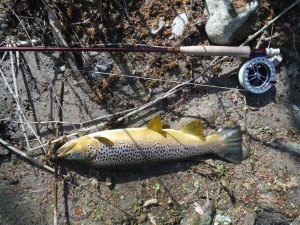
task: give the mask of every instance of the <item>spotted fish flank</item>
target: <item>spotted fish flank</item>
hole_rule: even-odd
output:
[[[203,132],[203,128],[200,122],[195,120],[184,126],[181,130],[167,129],[163,129],[161,121],[159,116],[155,116],[149,123],[147,127],[141,128],[129,128],[103,131],[94,133],[72,140],[68,142],[58,149],[58,158],[78,161],[96,167],[118,167],[136,165],[140,165],[165,161],[174,160],[186,159],[209,153],[215,154],[229,161],[239,163],[242,159],[241,133],[239,128],[236,124],[232,122],[214,134],[204,137]]]

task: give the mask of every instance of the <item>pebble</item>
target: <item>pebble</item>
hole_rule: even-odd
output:
[[[94,68],[91,73],[91,76],[93,79],[104,78],[108,77],[109,74],[108,74],[113,67],[112,63],[113,63],[112,61],[106,53],[101,53],[99,56],[98,62],[96,64]]]
[[[146,201],[145,202],[143,205],[143,207],[146,207],[158,204],[158,200],[156,199],[150,199]]]
[[[213,202],[208,199],[203,199],[199,200],[191,207],[190,208],[184,217],[181,222],[181,225],[204,225],[211,224],[212,218],[213,213],[214,215],[215,207],[213,203]]]
[[[154,35],[155,35],[162,31],[165,26],[165,20],[164,22],[163,18],[159,18],[158,27],[158,28],[154,30],[155,29],[151,29],[151,33]]]
[[[230,216],[226,215],[217,214],[214,221],[214,225],[228,225],[232,224],[232,220],[231,220]]]
[[[172,34],[175,36],[175,40],[176,39],[180,38],[183,34],[186,26],[188,23],[188,18],[186,14],[184,13],[179,14],[173,21],[172,26],[172,32],[171,30]]]

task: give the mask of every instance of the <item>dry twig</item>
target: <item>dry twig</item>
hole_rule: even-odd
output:
[[[17,83],[14,64],[14,59],[13,52],[9,52],[10,56],[11,64],[11,68],[13,80],[15,92],[15,95],[18,101],[19,101],[19,97]],[[24,121],[22,116],[20,112],[22,110],[19,107],[18,103],[17,105],[17,109],[19,113],[19,117],[21,129],[22,129],[25,140],[27,146],[27,150],[30,151],[31,149],[31,148],[24,124]]]
[[[36,160],[29,156],[27,154],[20,150],[14,147],[10,144],[4,140],[0,138],[0,143],[7,148],[17,154],[25,158],[34,164],[39,166],[40,167],[41,167],[52,173],[54,173],[54,169],[46,165],[42,164]]]
[[[68,44],[61,30],[61,25],[55,14],[55,12],[49,7],[45,1],[43,1],[45,7],[48,13],[48,18],[51,28],[52,26],[52,31],[56,40],[61,46],[68,47]],[[93,93],[92,89],[86,81],[84,77],[79,71],[80,70],[74,70],[74,74],[73,74],[75,79],[78,83],[79,87],[87,94],[89,95]],[[76,61],[75,55],[71,52],[65,52],[68,63],[69,64],[71,68],[79,68]],[[85,82],[80,82],[83,81]]]
[[[258,36],[258,35],[272,24],[283,15],[298,4],[300,3],[300,0],[294,0],[296,1],[289,6],[289,7],[284,10],[274,18],[271,20],[263,27],[258,31],[252,35],[251,34],[248,38],[242,45],[244,45],[248,43]]]
[[[46,155],[46,151],[44,146],[40,138],[35,131],[31,125],[28,121],[20,105],[19,101],[17,97],[8,83],[6,78],[3,73],[1,69],[0,68],[0,73],[3,79],[5,84],[9,91],[13,96],[20,114],[23,118],[25,123],[31,131],[36,138],[44,152]]]
[[[20,23],[25,32],[27,36],[30,41],[31,45],[34,46],[34,43],[29,34],[23,22],[15,12],[10,6],[11,5],[5,4],[11,11],[16,17]]]

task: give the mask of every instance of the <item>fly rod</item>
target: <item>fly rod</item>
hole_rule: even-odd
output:
[[[266,48],[254,49],[247,46],[234,47],[228,46],[192,46],[170,47],[141,46],[133,45],[126,45],[117,47],[113,47],[109,45],[105,45],[102,47],[44,47],[40,46],[26,47],[21,46],[5,47],[0,47],[0,52],[7,51],[26,51],[43,52],[47,51],[64,52],[149,52],[172,53],[181,53],[186,55],[203,56],[237,56],[241,57],[264,56],[269,56],[280,55],[280,49]]]
[[[246,90],[256,94],[262,94],[269,90],[276,82],[276,71],[274,63],[274,60],[279,57],[280,59],[280,49],[275,48],[264,48],[254,49],[247,46],[232,47],[230,46],[189,46],[169,47],[138,45],[108,44],[104,45],[92,47],[54,47],[32,46],[33,47],[26,46],[0,47],[0,51],[24,51],[47,52],[51,51],[60,52],[145,52],[168,53],[180,53],[185,55],[204,56],[234,56],[251,58],[243,62],[239,70],[238,75],[239,81],[242,87]]]

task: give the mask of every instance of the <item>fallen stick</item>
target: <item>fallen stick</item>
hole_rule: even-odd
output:
[[[15,95],[17,99],[18,101],[19,99],[19,95],[18,90],[16,77],[14,64],[13,53],[14,52],[9,52],[10,56],[11,64],[11,70],[13,79]],[[22,116],[20,112],[22,110],[19,108],[19,104],[17,104],[17,109],[19,113],[19,119],[21,124],[20,124],[25,140],[27,146],[27,150],[30,151],[31,149],[31,148],[24,124],[24,121]]]
[[[42,164],[36,160],[29,156],[24,152],[14,147],[10,144],[4,140],[0,138],[0,142],[3,146],[17,154],[28,160],[32,163],[47,170],[49,172],[53,173],[55,172],[53,168],[49,166]]]
[[[5,84],[9,90],[9,91],[13,96],[19,110],[19,112],[22,116],[26,124],[38,141],[40,145],[41,145],[44,152],[46,155],[46,151],[40,138],[36,133],[35,131],[29,123],[21,107],[18,99],[15,95],[15,94],[11,88],[1,69],[0,68],[0,73],[3,79]]]
[[[283,15],[295,6],[300,3],[300,0],[297,0],[293,3],[289,6],[289,7],[284,10],[274,18],[271,20],[263,27],[258,31],[252,35],[251,34],[248,38],[242,45],[244,45],[248,43],[254,39],[256,37],[263,31],[267,28]]]
[[[68,44],[63,34],[60,29],[61,24],[60,23],[57,18],[54,11],[53,10],[49,8],[49,7],[44,0],[43,2],[45,7],[48,13],[48,18],[51,28],[52,26],[52,31],[54,36],[57,41],[61,46],[68,47]],[[82,74],[78,71],[80,70],[75,70],[73,74],[74,79],[78,82],[79,87],[88,95],[92,95],[93,91]],[[79,67],[76,61],[75,55],[71,52],[66,52],[66,58],[68,63],[71,68],[79,68]],[[82,79],[85,82],[81,82]]]
[[[53,215],[54,219],[53,220],[53,224],[56,225],[58,224],[58,203],[57,205],[58,201],[58,167],[57,165],[53,165],[55,166],[54,171],[54,200],[53,206],[54,208]]]
[[[5,4],[5,6],[9,8],[18,20],[23,28],[27,36],[30,41],[31,45],[34,46],[34,43],[29,34],[26,28],[27,27],[25,27],[23,22],[15,12],[10,6],[11,5]]]

